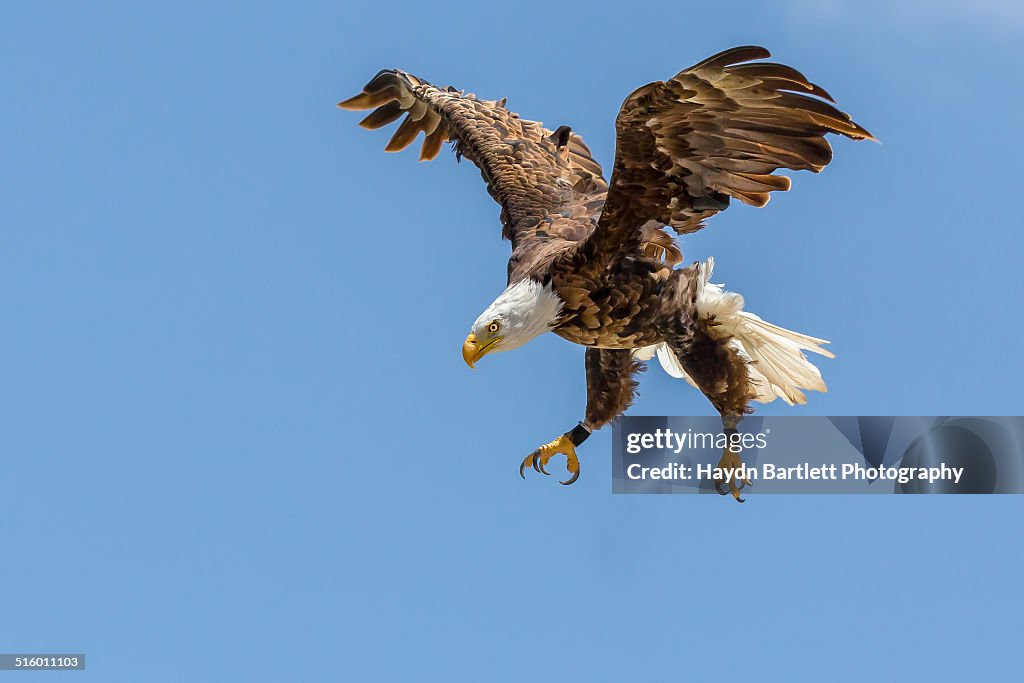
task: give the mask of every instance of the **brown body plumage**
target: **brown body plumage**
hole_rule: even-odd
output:
[[[564,125],[553,132],[508,110],[503,101],[486,101],[450,88],[442,89],[401,71],[381,71],[358,95],[338,105],[347,109],[375,109],[360,125],[375,129],[406,116],[387,146],[388,152],[404,149],[424,132],[421,159],[434,159],[445,140],[480,169],[490,193],[500,205],[503,236],[513,243],[507,272],[509,284],[528,278],[550,286],[565,305],[551,329],[563,338],[587,347],[587,429],[599,428],[629,407],[635,391],[634,375],[643,365],[632,358],[634,350],[666,343],[687,375],[731,424],[748,410],[748,402],[758,394],[749,356],[718,327],[718,321],[697,311],[701,284],[699,264],[676,270],[682,256],[664,225],[681,235],[701,229],[705,219],[727,207],[731,198],[762,207],[772,191],[789,189],[789,178],[773,174],[779,169],[820,171],[831,159],[831,149],[824,135],[834,133],[860,140],[872,136],[831,104],[830,95],[784,64],[751,61],[771,56],[763,47],[740,47],[720,53],[666,80],[641,87],[626,99],[617,118],[617,151],[610,185],[580,137]]]

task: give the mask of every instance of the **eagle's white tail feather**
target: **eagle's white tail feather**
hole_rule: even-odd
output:
[[[711,329],[731,338],[730,342],[740,355],[749,362],[748,369],[752,385],[756,393],[755,400],[764,404],[780,398],[790,405],[806,403],[806,397],[801,390],[828,391],[818,369],[809,362],[802,351],[808,351],[832,358],[834,354],[821,347],[829,341],[781,328],[743,310],[744,298],[736,293],[724,291],[722,285],[709,283],[715,261],[710,257],[707,262],[699,266],[697,301],[698,314],[703,318],[712,317],[717,325]],[[673,377],[681,378],[696,386],[668,346],[663,343],[634,351],[634,355],[640,360],[648,360],[656,354],[664,370]]]

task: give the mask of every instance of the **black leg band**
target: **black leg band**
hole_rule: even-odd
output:
[[[567,433],[571,441],[574,446],[580,446],[591,435],[592,430],[581,421],[574,429]]]

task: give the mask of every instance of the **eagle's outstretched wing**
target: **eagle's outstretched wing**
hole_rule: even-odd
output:
[[[581,138],[564,126],[555,131],[546,130],[540,123],[523,119],[506,109],[504,101],[487,101],[451,88],[440,88],[402,71],[384,70],[368,83],[361,94],[339,103],[340,108],[355,110],[375,109],[359,125],[369,129],[380,128],[406,115],[385,150],[399,151],[410,145],[421,131],[425,134],[420,160],[434,159],[445,141],[452,141],[458,156],[464,156],[478,166],[493,198],[501,205],[502,236],[512,241],[513,255],[509,263],[509,281],[544,271],[552,259],[591,234],[599,217],[607,188],[601,170]]]
[[[832,96],[794,69],[781,64],[751,61],[771,57],[763,47],[750,46],[729,49],[686,69],[668,81],[651,83],[636,90],[625,100],[616,121],[617,151],[605,210],[593,239],[611,250],[639,239],[638,229],[647,221],[670,226],[679,234],[698,231],[706,218],[726,208],[731,197],[759,208],[768,202],[770,192],[789,190],[790,178],[773,174],[780,169],[821,171],[832,159],[832,150],[824,135],[834,132],[856,140],[873,138],[870,133],[832,105]]]

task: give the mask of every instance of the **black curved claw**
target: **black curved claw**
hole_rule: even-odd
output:
[[[715,482],[715,488],[716,492],[723,496],[731,494],[731,491],[722,489],[723,482]],[[737,493],[743,489],[748,484],[752,486],[752,483],[741,480],[740,485],[736,489]],[[745,499],[734,494],[734,498],[740,503],[744,503]]]
[[[563,485],[570,485],[576,482],[580,475],[580,470],[578,469],[572,474],[571,478],[565,481],[558,482]]]
[[[519,472],[521,477],[525,480],[525,467],[526,463],[524,458],[524,460],[520,466]]]
[[[537,467],[539,471],[545,475],[550,476],[550,473],[544,469],[544,467],[539,455],[535,457],[535,462]]]

